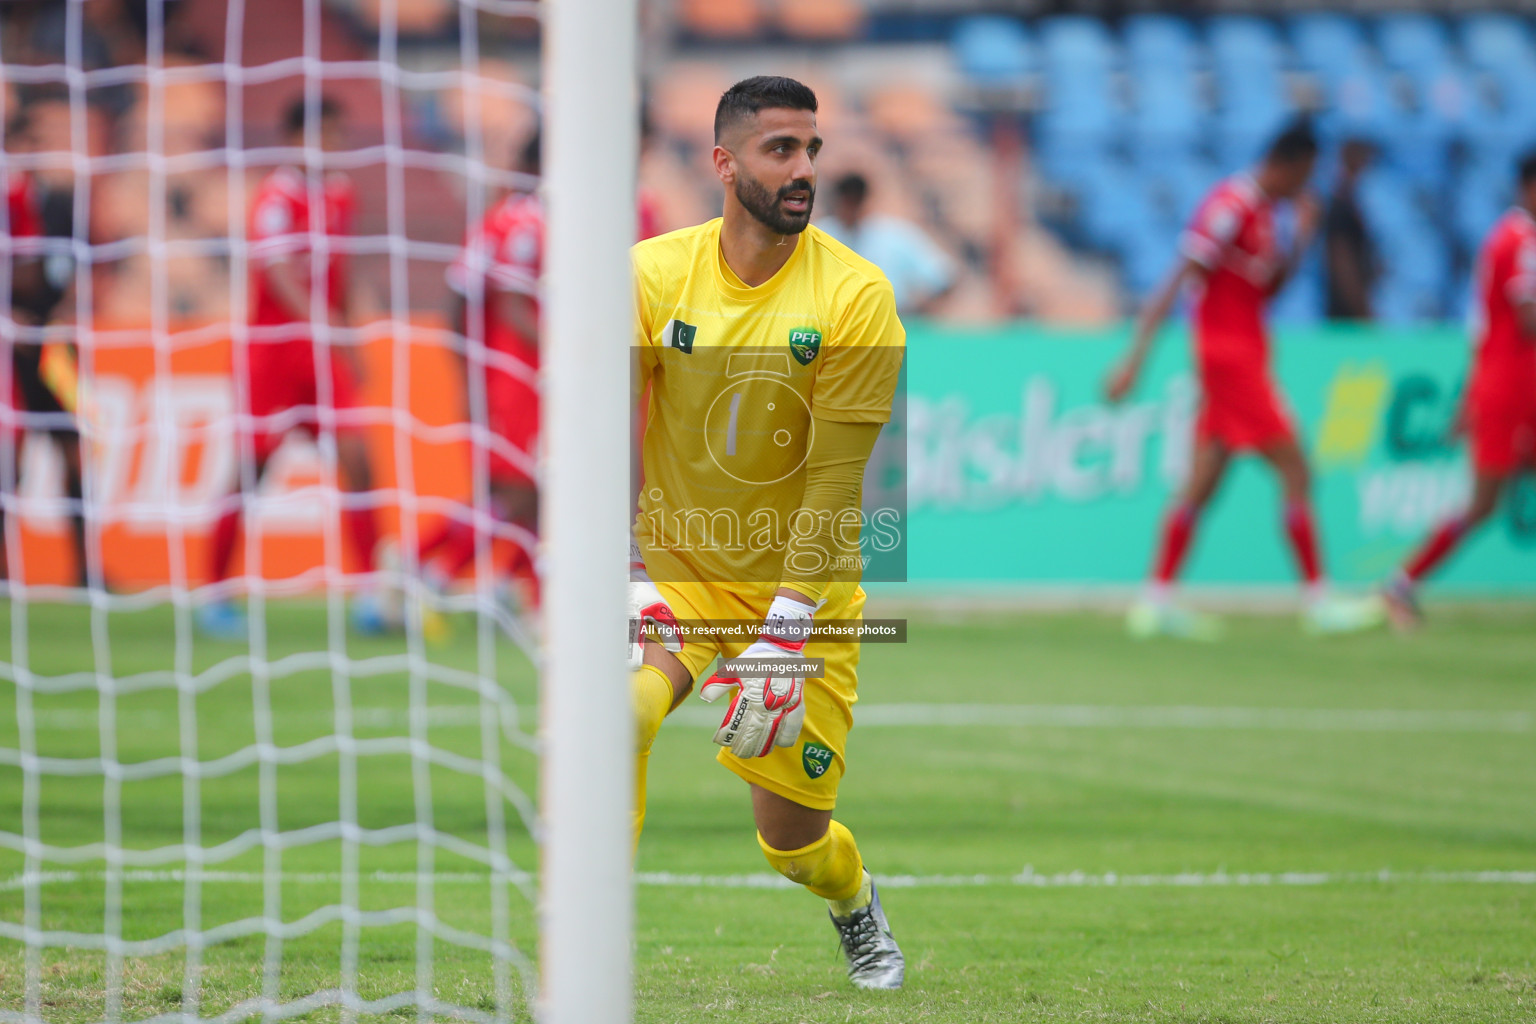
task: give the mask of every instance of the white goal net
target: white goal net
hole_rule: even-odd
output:
[[[618,1020],[628,1015],[628,758],[606,775],[582,762],[582,743],[627,736],[620,695],[628,287],[625,251],[632,230],[632,176],[571,174],[568,187],[546,189],[517,155],[544,132],[545,172],[615,130],[617,159],[633,150],[632,3],[577,0],[560,13],[529,0],[58,0],[0,5],[0,85],[7,131],[0,180],[9,194],[1,281],[0,502],[4,504],[4,602],[0,602],[0,1021],[367,1019]],[[562,384],[572,365],[545,343],[543,439],[497,427],[498,373],[535,385],[530,365],[497,344],[494,258],[466,241],[508,197],[538,198],[551,208],[542,284],[536,269],[519,287],[543,305],[545,338],[611,336],[615,369]],[[591,910],[569,902],[574,891],[607,906],[617,939],[585,952],[612,970],[599,997],[576,989],[568,965]],[[545,39],[566,25],[567,54],[581,44],[610,84],[583,78]],[[583,218],[630,210],[611,231],[580,223],[560,198],[585,188]],[[507,466],[548,524],[507,498]],[[549,123],[554,111],[610,107],[566,127]],[[601,12],[609,25],[579,42],[570,26]],[[307,302],[303,315],[263,316],[264,303]],[[611,415],[570,415],[605,394]],[[612,645],[595,644],[593,622],[613,621]],[[612,452],[572,461],[613,431]]]

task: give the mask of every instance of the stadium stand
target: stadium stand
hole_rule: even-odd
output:
[[[680,0],[647,13],[648,32],[669,54],[646,85],[657,136],[641,168],[671,227],[711,215],[720,195],[707,164],[714,98],[740,75],[781,67],[812,81],[823,100],[823,125],[835,135],[828,162],[870,174],[883,206],[921,222],[964,271],[944,315],[973,321],[1064,306],[1020,296],[1073,293],[1070,317],[1102,322],[1125,312],[1167,270],[1180,226],[1209,184],[1253,159],[1275,126],[1298,111],[1312,111],[1329,146],[1316,185],[1328,188],[1334,149],[1345,137],[1368,137],[1383,154],[1362,186],[1362,202],[1387,259],[1375,295],[1378,315],[1392,324],[1453,317],[1462,309],[1476,243],[1503,206],[1511,162],[1536,136],[1536,51],[1530,19],[1501,13],[1229,14],[1138,13],[1109,18],[1070,14],[1023,18],[926,0],[895,5],[844,0]],[[174,86],[165,91],[166,149],[170,154],[201,151],[222,128],[224,95],[205,86]],[[410,0],[395,7],[417,67],[440,67],[456,53],[456,0]],[[173,180],[174,230],[186,237],[220,236],[228,175],[218,169]],[[418,141],[447,149],[462,145],[466,98],[452,90],[407,93],[406,130]],[[462,224],[462,189],[430,173],[413,171],[421,181],[407,210],[414,236],[453,241]],[[379,0],[326,0],[326,53],[367,55],[378,39]],[[502,94],[478,96],[490,151],[506,152],[531,129],[532,111]],[[208,49],[221,28],[212,2],[183,0],[175,34],[183,62],[222,58]],[[484,50],[482,71],[508,83],[535,81],[533,42],[513,33]],[[1320,261],[1311,260],[1277,312],[1301,323],[1322,315]],[[273,0],[274,16],[248,33],[246,61],[280,50],[286,10],[298,17],[300,0]],[[192,274],[181,307],[194,318],[224,315],[229,292]],[[112,205],[93,229],[110,239],[142,230],[143,204]],[[271,124],[289,89],[247,90],[246,115],[252,125]],[[128,89],[107,133],[142,133],[146,95]],[[143,195],[142,169],[103,174],[96,185],[110,195]],[[412,274],[412,302],[430,307],[442,299],[433,267]],[[337,85],[342,100],[371,113],[381,101]],[[1054,277],[1044,282],[1020,280],[1023,264]],[[1001,142],[1017,141],[1019,160],[1004,159]],[[110,61],[111,32],[102,32],[102,61]],[[356,171],[362,187],[377,169]],[[1119,286],[1105,290],[1106,270]]]

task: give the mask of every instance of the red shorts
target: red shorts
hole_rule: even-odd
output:
[[[306,339],[272,343],[250,342],[248,349],[248,371],[236,377],[247,389],[248,412],[254,417],[277,417],[276,421],[256,424],[252,429],[255,457],[261,461],[276,449],[288,431],[297,429],[316,435],[320,426],[321,389],[316,371],[317,353],[314,344]],[[350,363],[334,348],[330,353],[330,399],[326,406],[338,411],[358,408],[357,389]],[[280,415],[290,410],[301,410],[290,417]]]
[[[488,367],[486,374],[486,398],[489,429],[496,439],[489,452],[489,472],[494,483],[530,486],[536,485],[533,468],[537,458],[540,422],[540,397],[535,384],[498,367]]]
[[[1536,385],[1531,388],[1480,392],[1475,390],[1469,394],[1467,423],[1471,458],[1474,468],[1480,475],[1507,476],[1536,461]]]
[[[1266,449],[1275,444],[1294,440],[1295,432],[1288,406],[1266,369],[1262,367],[1208,365],[1201,367],[1202,402],[1196,425],[1196,437],[1202,441],[1214,441],[1233,451]]]

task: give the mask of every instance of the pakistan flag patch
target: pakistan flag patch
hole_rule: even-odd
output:
[[[789,347],[796,360],[803,366],[809,365],[816,356],[822,343],[822,335],[820,331],[812,327],[799,327],[791,330],[789,338]]]
[[[675,319],[668,322],[666,333],[667,345],[681,351],[685,354],[691,354],[698,327]]]
[[[806,742],[803,747],[802,760],[805,771],[810,778],[815,779],[822,777],[832,764],[834,755],[829,749],[812,742]]]

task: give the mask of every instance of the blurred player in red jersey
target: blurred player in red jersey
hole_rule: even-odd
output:
[[[1519,202],[1503,215],[1483,242],[1476,275],[1474,341],[1476,346],[1460,424],[1467,430],[1474,477],[1471,500],[1466,509],[1439,525],[1382,591],[1385,604],[1394,625],[1401,629],[1415,628],[1422,620],[1416,593],[1419,582],[1442,563],[1476,527],[1492,514],[1508,481],[1521,470],[1536,468],[1536,155],[1534,151],[1519,162]]]
[[[324,268],[315,268],[312,250],[319,234],[335,240],[350,233],[355,206],[354,186],[344,174],[326,173],[317,196],[312,196],[310,177],[301,169],[286,165],[271,172],[258,187],[248,224],[251,249],[250,335],[243,364],[235,365],[235,385],[244,392],[240,407],[256,420],[248,439],[255,460],[252,480],[239,479],[214,529],[210,550],[209,578],[220,582],[228,576],[241,520],[245,486],[259,482],[272,456],[290,429],[316,434],[321,430],[321,408],[338,414],[335,442],[342,484],[349,493],[342,512],[343,532],[360,558],[364,572],[373,572],[378,533],[375,509],[353,503],[372,489],[372,475],[365,437],[359,425],[345,423],[346,412],[357,408],[359,371],[354,349],[334,334],[351,326],[345,255],[331,248]],[[199,623],[212,635],[235,638],[245,633],[245,618],[225,597],[200,608]],[[362,632],[380,632],[385,624],[378,595],[370,590],[360,595],[353,605],[353,624]],[[324,152],[340,148],[341,112],[326,98],[318,104],[318,136]],[[305,146],[308,108],[302,99],[291,104],[283,119],[286,146]],[[316,338],[313,324],[322,316],[333,330],[329,342]],[[313,198],[322,203],[320,212],[312,208]]]
[[[72,345],[62,341],[17,341],[12,344],[10,402],[17,412],[48,417],[47,423],[13,424],[6,433],[12,446],[11,478],[3,483],[7,491],[19,483],[27,436],[52,441],[63,461],[65,497],[72,503],[69,515],[77,585],[87,587],[86,532],[83,504],[83,471],[80,434],[75,422],[81,400],[77,358]],[[31,175],[12,167],[7,175],[7,234],[11,241],[11,299],[13,316],[19,325],[34,327],[49,323],[72,290],[74,268],[71,259],[43,255],[42,240],[46,234],[72,235],[68,203],[64,204],[65,223],[45,223],[40,196]],[[7,152],[26,151],[35,148],[31,112],[24,106],[6,126]],[[3,540],[4,510],[0,507],[0,577],[9,576],[9,557]]]
[[[1319,149],[1309,123],[1302,121],[1289,126],[1272,143],[1257,167],[1219,183],[1201,204],[1181,240],[1178,268],[1151,298],[1137,322],[1132,350],[1107,380],[1108,399],[1119,402],[1133,389],[1157,331],[1186,287],[1194,289],[1194,336],[1202,393],[1190,477],[1166,518],[1148,592],[1131,610],[1127,623],[1135,636],[1170,635],[1213,640],[1219,633],[1219,622],[1174,604],[1169,594],[1189,548],[1200,514],[1216,491],[1234,454],[1253,451],[1273,467],[1283,487],[1285,529],[1307,588],[1303,623],[1311,632],[1334,633],[1370,628],[1381,618],[1376,603],[1344,601],[1328,595],[1310,497],[1310,472],[1287,407],[1269,367],[1269,338],[1263,318],[1269,301],[1290,279],[1315,233],[1320,212],[1316,199],[1306,192]],[[1295,238],[1289,252],[1283,252],[1276,235],[1275,203],[1288,198],[1296,203]]]
[[[487,424],[494,438],[487,454],[492,515],[536,534],[538,503],[535,475],[540,410],[537,383],[540,344],[538,286],[543,250],[544,213],[541,199],[532,187],[515,189],[494,204],[467,238],[459,257],[445,274],[455,297],[451,319],[456,332],[470,344],[483,343],[483,351],[472,361],[464,350],[459,353],[466,383],[466,403],[471,402],[470,372],[477,373],[482,384]],[[477,536],[472,524],[448,518],[424,535],[417,553],[428,588],[440,594],[475,556]],[[538,600],[531,556],[522,545],[514,544],[506,570],[526,586],[530,602]],[[521,148],[513,169],[532,183],[540,172],[540,138],[537,132]]]
[[[488,460],[493,515],[537,534],[538,497],[534,469],[539,432],[540,401],[537,386],[540,338],[538,287],[543,255],[544,209],[536,190],[514,189],[492,206],[466,240],[463,252],[447,271],[447,281],[455,296],[451,319],[460,337],[482,338],[486,351],[482,373],[488,426],[495,439]],[[477,534],[469,523],[447,518],[424,534],[417,552],[425,584],[440,594],[475,556]],[[503,571],[521,585],[526,603],[537,604],[538,587],[531,554],[520,545],[513,545]],[[540,137],[537,131],[521,148],[513,168],[532,182],[541,172]],[[638,198],[639,238],[644,239],[660,232],[656,201],[642,191]],[[476,292],[480,297],[479,315],[472,318],[469,302]],[[438,632],[442,627],[429,615],[428,632]],[[469,360],[461,358],[468,391]]]

